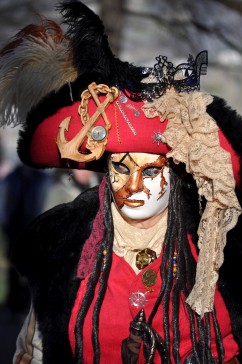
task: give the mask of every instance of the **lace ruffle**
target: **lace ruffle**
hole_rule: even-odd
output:
[[[166,94],[152,102],[144,103],[143,110],[148,119],[159,115],[161,121],[168,120],[166,131],[162,135],[163,142],[168,144],[171,150],[166,157],[172,157],[175,163],[185,163],[187,172],[192,174],[196,182],[199,195],[204,196],[208,202],[201,218],[198,230],[199,241],[198,246],[200,250],[198,259],[195,284],[186,302],[201,316],[213,309],[214,296],[216,284],[218,277],[218,271],[224,260],[223,251],[226,244],[226,233],[235,226],[241,213],[241,209],[234,190],[235,185],[230,154],[220,146],[217,124],[206,111],[207,106],[213,101],[213,97],[203,92],[181,93],[176,93],[174,89],[169,89]]]

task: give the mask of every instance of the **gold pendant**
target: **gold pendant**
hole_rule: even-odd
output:
[[[157,274],[154,269],[149,269],[145,271],[142,276],[142,281],[146,287],[151,287],[156,283],[157,279]]]

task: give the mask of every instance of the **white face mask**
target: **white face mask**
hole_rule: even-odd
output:
[[[136,220],[147,219],[159,214],[167,208],[168,204],[170,189],[170,179],[169,168],[166,166],[167,162],[166,157],[159,155],[144,153],[117,153],[111,155],[109,162],[109,173],[114,200],[118,209],[120,210],[121,214],[130,219]]]

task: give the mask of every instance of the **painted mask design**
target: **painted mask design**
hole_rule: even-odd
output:
[[[167,167],[167,160],[165,156],[145,153],[116,153],[111,155],[109,162],[109,173],[114,200],[118,209],[120,210],[123,215],[131,219],[146,219],[164,211],[168,204],[170,189],[170,180],[169,167]]]

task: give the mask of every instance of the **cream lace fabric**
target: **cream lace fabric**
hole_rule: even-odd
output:
[[[114,203],[112,203],[111,208],[113,217],[114,225],[114,239],[113,250],[115,254],[119,256],[124,258],[130,265],[137,274],[141,271],[135,265],[137,252],[142,250],[146,248],[149,248],[156,252],[157,257],[160,255],[165,235],[167,228],[167,208],[164,212],[161,218],[157,224],[150,228],[145,230],[140,228],[135,227],[126,222],[121,216],[116,207]]]
[[[183,162],[186,166],[186,170],[193,175],[197,185],[199,195],[205,196],[207,203],[199,225],[198,232],[199,240],[198,245],[200,250],[198,259],[195,284],[186,302],[201,316],[213,309],[215,288],[218,277],[218,271],[224,261],[223,252],[226,242],[226,233],[236,225],[238,218],[241,213],[241,208],[234,191],[235,185],[230,154],[221,147],[219,141],[217,124],[206,112],[206,108],[213,100],[212,96],[199,91],[188,93],[176,93],[174,89],[169,89],[162,97],[150,103],[145,103],[143,110],[148,118],[159,116],[161,121],[168,120],[167,128],[163,135],[163,141],[172,148],[166,157],[172,157],[175,163]]]

